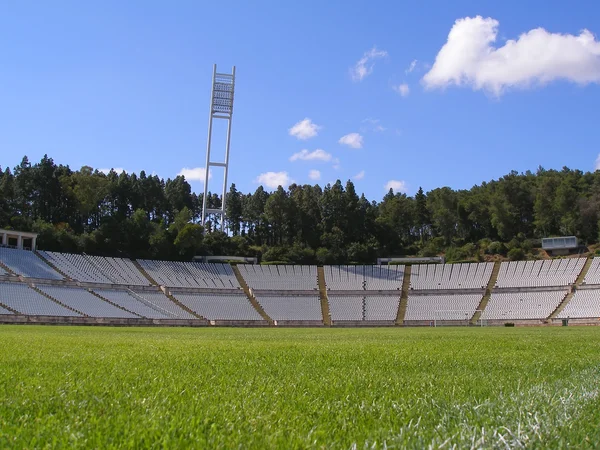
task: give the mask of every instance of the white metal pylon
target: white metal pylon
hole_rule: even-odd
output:
[[[235,66],[233,66],[231,74],[217,73],[216,63],[213,67],[213,77],[208,130],[205,173],[201,223],[204,225],[208,214],[215,214],[221,216],[221,230],[225,232],[225,215],[230,143],[234,97],[235,77]],[[211,160],[211,144],[213,119],[228,120],[225,155],[225,162],[216,162]],[[224,174],[222,192],[222,200],[220,208],[207,208],[207,202],[209,175],[210,167],[224,167]]]

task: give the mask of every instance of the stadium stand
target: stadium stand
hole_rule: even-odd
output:
[[[346,320],[357,321],[392,321],[396,319],[400,299],[399,296],[349,296],[329,295],[330,314],[333,321],[342,321]]]
[[[395,320],[397,313],[400,299],[397,297],[392,297],[373,296],[369,297],[365,297],[365,321],[378,321],[380,320],[391,321]]]
[[[162,293],[158,291],[138,291],[132,290],[133,295],[141,297],[144,300],[159,308],[167,311],[173,315],[173,318],[186,319],[197,319],[196,317],[181,308]]]
[[[163,286],[174,287],[208,288],[213,289],[239,289],[240,287],[231,267],[227,264],[187,262],[180,262],[149,260],[137,260],[141,267],[159,284]]]
[[[343,265],[339,266],[324,266],[325,281],[327,289],[332,291],[379,290],[400,290],[402,286],[404,275],[404,266],[399,265],[379,266],[366,265],[346,266]]]
[[[137,318],[138,316],[129,312],[116,307],[113,305],[98,298],[83,288],[45,285],[38,285],[37,288],[69,307],[77,310],[88,316],[93,317]]]
[[[177,318],[174,314],[170,313],[162,308],[156,306],[149,302],[144,302],[142,297],[137,297],[132,292],[123,290],[107,289],[94,289],[94,292],[112,302],[134,313],[146,318],[153,319],[166,319]]]
[[[551,291],[521,292],[493,292],[486,307],[480,318],[490,320],[512,320],[545,319],[555,310],[566,295],[566,291],[556,290]]]
[[[584,290],[577,290],[571,300],[567,303],[565,307],[556,317],[562,319],[565,318],[595,318],[600,317],[600,290],[592,289],[586,289]]]
[[[32,251],[0,247],[0,261],[13,272],[17,274],[25,277],[58,280],[63,280],[62,276],[42,260]]]
[[[404,320],[426,321],[441,320],[463,320],[472,318],[475,313],[481,299],[481,294],[450,294],[446,295],[409,295]]]
[[[264,320],[260,315],[252,306],[245,295],[197,294],[171,293],[176,299],[191,310],[209,320],[232,320],[249,321]]]
[[[0,312],[8,322],[13,311],[31,316],[49,316],[133,319],[196,319],[200,317],[216,321],[271,321],[329,322],[358,321],[403,322],[440,320],[459,321],[471,319],[481,304],[481,319],[495,321],[600,317],[600,289],[579,289],[579,284],[600,285],[600,257],[592,260],[581,258],[493,263],[441,264],[412,264],[410,277],[404,266],[345,265],[317,267],[308,265],[238,265],[236,270],[226,264],[123,259],[43,251],[37,255],[31,251],[0,247],[0,276],[10,275],[7,269],[20,276],[38,279],[35,286],[7,277],[0,284]],[[153,287],[143,272],[164,287]],[[565,297],[567,286],[572,286],[570,295]],[[495,289],[482,291],[493,284]]]
[[[150,283],[136,267],[132,261],[128,259],[107,257],[91,256],[87,255],[87,259],[104,274],[116,284],[128,285],[135,286],[135,285],[142,286],[150,285]]]
[[[251,265],[241,264],[237,266],[249,287],[254,290],[292,291],[313,290],[317,290],[317,267],[306,265]]]
[[[490,278],[493,268],[493,263],[459,263],[455,264],[427,264],[413,265],[411,269],[410,290],[439,290],[462,289],[485,289]]]
[[[263,308],[266,314],[274,320],[307,321],[323,321],[320,300],[316,294],[312,296],[263,296],[257,297],[257,300]]]
[[[496,284],[496,287],[502,288],[515,287],[538,287],[567,286],[575,282],[577,277],[583,268],[586,260],[585,258],[571,258],[567,259],[542,260],[534,261],[526,261],[504,262],[501,265],[500,270]]]
[[[365,320],[365,315],[364,306],[365,298],[361,296],[349,296],[329,295],[328,299],[331,318],[334,321],[358,321]]]
[[[20,313],[27,315],[79,317],[79,314],[51,300],[32,289],[26,283],[0,283],[0,302]]]
[[[600,285],[600,257],[594,257],[582,284],[595,285]]]
[[[83,255],[44,251],[38,252],[59,270],[71,279],[85,282],[111,284],[115,282],[106,275]]]

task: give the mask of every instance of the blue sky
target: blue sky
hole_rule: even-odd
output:
[[[501,176],[512,170],[570,167],[593,171],[600,151],[600,131],[597,114],[600,95],[600,5],[596,2],[509,1],[505,2],[458,1],[420,2],[171,2],[143,1],[58,2],[5,2],[0,5],[0,165],[14,167],[26,153],[35,162],[45,153],[76,170],[83,165],[150,172],[171,179],[187,167],[196,177],[204,168],[212,63],[225,73],[236,64],[237,74],[229,179],[243,192],[254,191],[260,179],[272,188],[276,182],[321,183],[353,178],[358,191],[379,200],[389,185],[413,195],[420,185],[426,190],[446,185],[459,189]],[[215,154],[224,149],[224,129],[216,127]],[[210,189],[220,191],[221,173],[214,169]],[[191,179],[194,191],[202,192],[202,181]]]

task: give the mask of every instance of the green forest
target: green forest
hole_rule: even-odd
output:
[[[165,180],[145,173],[104,173],[87,166],[75,171],[46,156],[33,165],[26,156],[15,168],[0,168],[0,228],[38,232],[38,249],[122,257],[185,260],[195,255],[224,255],[257,256],[264,262],[333,264],[338,263],[373,263],[377,257],[413,255],[432,256],[444,253],[448,261],[481,260],[487,255],[502,255],[514,260],[530,257],[544,236],[576,235],[584,245],[595,244],[599,238],[600,172],[585,172],[564,168],[560,171],[538,168],[536,172],[512,173],[462,191],[443,186],[425,193],[421,188],[414,196],[389,191],[381,200],[370,200],[358,194],[352,181],[325,186],[296,184],[270,192],[258,187],[254,193],[240,193],[233,183],[227,195],[227,234],[216,230],[221,227],[210,215],[204,227],[200,224],[202,196],[193,192],[183,176]],[[220,207],[220,197],[212,193],[207,200],[210,207]]]

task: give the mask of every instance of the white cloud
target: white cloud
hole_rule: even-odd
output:
[[[357,181],[363,179],[365,175],[365,171],[363,170],[361,171],[352,178]]]
[[[351,133],[341,137],[338,142],[338,143],[349,146],[349,147],[357,149],[362,148],[363,144],[363,138],[360,134],[356,133]]]
[[[203,183],[205,178],[205,167],[198,167],[196,168],[184,168],[176,175],[185,177],[186,181],[199,181]],[[212,179],[212,174],[209,170],[209,179]]]
[[[413,72],[416,68],[418,62],[416,59],[412,61],[409,66],[405,71],[406,74]]]
[[[313,123],[310,118],[306,118],[296,123],[293,127],[288,130],[289,135],[301,140],[306,140],[316,136],[318,132],[322,127]]]
[[[596,159],[595,163],[594,170],[600,170],[600,154],[599,154]]]
[[[403,97],[405,97],[409,95],[410,91],[408,84],[404,83],[403,83],[396,86],[393,86],[392,88]]]
[[[579,84],[596,83],[600,82],[600,45],[591,32],[585,29],[578,35],[551,33],[542,28],[533,29],[522,34],[515,40],[509,40],[502,46],[497,48],[491,45],[497,40],[499,22],[492,18],[477,17],[458,19],[450,31],[447,41],[440,50],[430,71],[423,77],[422,82],[427,89],[444,88],[451,85],[468,86],[475,90],[484,90],[499,96],[506,88],[541,85],[560,79],[568,80]]]
[[[389,189],[393,189],[394,192],[399,193],[406,193],[407,191],[407,185],[405,181],[401,180],[390,180],[386,183],[385,187],[385,191],[389,191]]]
[[[339,158],[335,158],[333,161],[333,166],[332,166],[334,170],[339,170],[341,167]]]
[[[309,161],[323,161],[327,162],[332,160],[332,155],[329,153],[321,149],[317,149],[311,152],[306,149],[304,149],[299,152],[293,154],[289,159],[289,160],[293,162],[298,160]]]
[[[367,125],[361,127],[361,131],[365,132],[367,131],[382,132],[386,130],[386,128],[381,125],[379,119],[367,118],[362,121],[362,122]]]
[[[271,171],[260,174],[255,180],[255,182],[264,185],[270,189],[275,189],[279,186],[286,188],[294,182],[288,174],[288,173],[284,171],[278,172],[273,172]]]
[[[321,172],[318,170],[310,170],[308,175],[311,180],[315,180],[316,181],[320,179],[321,177]]]
[[[350,73],[353,81],[362,81],[365,77],[369,75],[373,72],[374,64],[373,60],[385,57],[389,54],[383,50],[379,50],[375,47],[374,47],[368,51],[364,53],[362,58],[358,60],[354,67],[350,69]]]
[[[123,168],[118,167],[120,168],[112,168],[114,169],[106,168],[101,168],[97,170],[105,174],[107,174],[112,170],[114,170],[114,172],[120,175],[123,171],[124,172],[128,173],[128,171]]]

